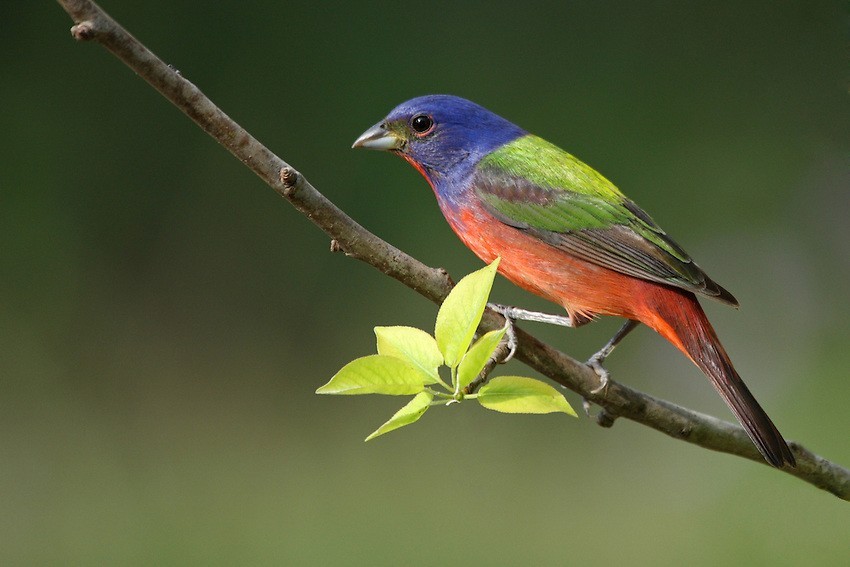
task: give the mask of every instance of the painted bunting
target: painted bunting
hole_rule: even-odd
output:
[[[566,309],[566,325],[580,326],[600,314],[626,318],[627,324],[592,361],[598,364],[638,322],[644,323],[676,346],[705,373],[766,460],[774,466],[795,465],[795,459],[784,439],[739,376],[695,296],[707,296],[737,307],[734,296],[714,281],[649,216],[602,175],[567,152],[468,100],[448,95],[428,95],[404,102],[357,139],[353,146],[395,152],[418,170],[432,187],[443,215],[459,238],[485,263],[501,257],[499,272],[515,284]],[[512,315],[530,313],[517,309]]]

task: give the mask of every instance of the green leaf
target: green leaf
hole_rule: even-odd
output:
[[[438,312],[435,329],[435,338],[446,365],[452,368],[456,367],[469,346],[482,316],[492,285],[499,262],[499,257],[488,266],[470,274],[461,279],[449,294]]]
[[[419,419],[425,412],[429,408],[434,396],[431,392],[426,390],[419,393],[407,404],[398,411],[385,423],[364,440],[367,441],[384,434],[399,428],[413,423]]]
[[[438,348],[435,339],[424,331],[417,328],[402,326],[376,326],[374,330],[377,340],[377,348],[378,354],[400,358],[407,360],[420,369],[426,374],[425,384],[433,384],[438,382],[438,367],[443,363],[443,357]]]
[[[507,328],[503,328],[498,330],[489,332],[482,336],[466,353],[459,364],[457,374],[457,389],[459,390],[464,388],[474,380],[481,372],[486,364],[493,354],[507,330]]]
[[[477,399],[482,406],[489,409],[506,413],[518,413],[541,414],[556,412],[561,412],[576,416],[575,412],[561,393],[548,384],[532,378],[515,376],[501,376],[492,379],[479,390]]]
[[[422,371],[406,361],[395,357],[380,355],[371,355],[353,360],[336,373],[327,384],[317,389],[316,394],[340,394],[344,395],[365,394],[381,394],[396,395],[415,394],[421,392],[424,388],[423,375]]]

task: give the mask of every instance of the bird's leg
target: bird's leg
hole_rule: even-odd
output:
[[[574,327],[575,325],[571,317],[555,315],[523,309],[511,306],[507,306],[499,304],[488,303],[487,307],[500,314],[506,319],[508,344],[509,352],[502,362],[506,362],[512,359],[516,351],[518,345],[514,321],[521,320],[546,323],[569,327]]]
[[[623,325],[607,343],[585,363],[592,368],[600,379],[600,386],[590,392],[595,394],[601,391],[607,386],[609,378],[609,372],[604,368],[603,363],[605,359],[609,356],[614,349],[622,340],[627,335],[639,324],[639,321],[633,320],[627,320]]]
[[[502,315],[507,319],[514,320],[521,320],[546,323],[551,324],[568,327],[574,327],[575,325],[570,316],[566,316],[556,315],[533,311],[511,306],[499,305],[501,304],[488,303],[487,306],[492,310]]]

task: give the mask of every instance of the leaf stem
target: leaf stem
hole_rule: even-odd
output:
[[[436,377],[437,381],[437,383],[447,390],[450,393],[453,389],[450,385],[445,382],[438,374]],[[439,395],[440,394],[444,394],[441,392],[435,391],[435,394]]]

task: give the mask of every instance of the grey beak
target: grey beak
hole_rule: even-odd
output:
[[[362,148],[380,150],[398,150],[402,148],[405,142],[402,138],[386,129],[383,125],[379,123],[366,131],[353,143],[352,148]]]

